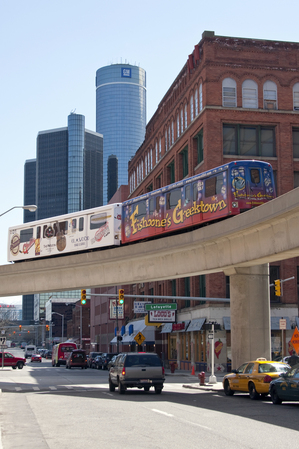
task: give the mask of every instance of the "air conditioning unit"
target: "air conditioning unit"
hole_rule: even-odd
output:
[[[264,109],[272,110],[276,110],[277,108],[277,104],[276,100],[264,100]]]

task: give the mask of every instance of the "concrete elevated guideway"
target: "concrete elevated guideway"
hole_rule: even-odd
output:
[[[269,282],[269,272],[268,263],[293,257],[299,256],[299,187],[270,202],[238,216],[182,234],[116,248],[48,259],[42,259],[0,266],[0,296],[16,295],[138,283],[219,272],[221,271],[230,276],[231,311],[232,364],[235,368],[240,362],[262,356],[271,358]]]

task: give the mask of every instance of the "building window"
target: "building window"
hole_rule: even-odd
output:
[[[236,107],[237,105],[236,81],[230,78],[227,78],[223,80],[222,85],[222,103],[223,107]]]
[[[299,172],[297,171],[295,171],[294,174],[294,188],[295,188],[299,187]]]
[[[167,132],[167,128],[165,131],[165,152],[167,152],[168,148]]]
[[[161,138],[159,138],[159,161],[161,159],[162,155],[162,151]]]
[[[225,296],[226,298],[230,298],[230,278],[229,276],[225,276]]]
[[[275,127],[264,127],[257,125],[250,126],[236,125],[223,125],[223,155],[255,156],[266,157],[276,157],[275,131]]]
[[[180,114],[181,118],[180,116],[181,126],[181,133],[183,133],[184,129],[183,113],[183,109],[182,108]]]
[[[296,83],[293,87],[293,108],[295,111],[299,111],[299,83]]]
[[[186,277],[185,279],[184,277],[184,296],[189,297],[190,297],[190,277]],[[186,300],[183,302],[185,302],[184,306],[185,308],[190,307],[190,300]]]
[[[176,292],[176,279],[170,281],[171,283],[171,296],[176,297],[177,293]],[[173,298],[173,302],[176,302],[175,298],[174,300]]]
[[[177,115],[177,139],[180,135],[180,123],[179,112]]]
[[[183,150],[180,154],[181,158],[182,176],[182,178],[186,178],[184,177],[188,176],[188,146],[183,149]]]
[[[199,111],[202,111],[203,107],[203,103],[202,90],[202,84],[200,84],[199,91]]]
[[[203,134],[203,130],[199,131],[201,132],[194,138],[197,140],[197,164],[201,163],[203,161],[204,157],[204,151]]]
[[[275,303],[280,302],[280,297],[275,295],[274,282],[275,280],[280,279],[280,266],[274,266],[270,265],[270,284],[274,284],[270,287],[270,302],[272,303],[277,302]]]
[[[292,129],[293,145],[293,158],[299,158],[299,128],[294,128]]]
[[[195,116],[199,115],[198,114],[198,91],[196,88],[195,95]]]
[[[242,89],[242,107],[245,108],[258,108],[258,87],[256,82],[252,80],[246,80],[243,82]]]
[[[168,166],[167,168],[168,174],[168,182],[171,184],[175,182],[175,164],[173,160]]]
[[[200,275],[199,278],[199,296],[202,297],[206,297],[206,276],[204,275]]]
[[[190,116],[191,122],[193,121],[194,117],[194,107],[193,98],[193,94],[190,99]]]
[[[171,145],[173,145],[174,141],[174,121],[172,121],[171,128]]]
[[[187,105],[185,105],[184,110],[184,121],[185,119],[184,123],[184,127],[186,130],[187,126]]]
[[[151,183],[147,188],[147,192],[149,192],[153,191],[153,184]]]
[[[263,88],[264,108],[265,109],[274,110],[278,109],[277,104],[277,87],[275,83],[271,81],[266,81],[264,84]]]

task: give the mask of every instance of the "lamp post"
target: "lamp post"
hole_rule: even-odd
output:
[[[63,343],[64,333],[64,315],[57,312],[52,312],[52,316],[54,314],[56,314],[62,317],[62,341]]]
[[[37,208],[37,206],[35,205],[28,205],[24,206],[15,206],[0,214],[0,217],[7,213],[16,208],[20,208],[25,210],[29,210],[31,212],[35,212]]]

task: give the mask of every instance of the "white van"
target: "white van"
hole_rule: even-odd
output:
[[[31,357],[33,355],[31,354],[36,354],[36,346],[32,345],[26,345],[25,348],[25,358]]]

